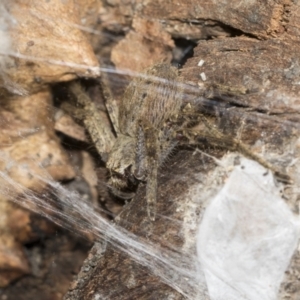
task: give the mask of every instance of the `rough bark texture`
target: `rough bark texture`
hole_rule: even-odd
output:
[[[26,95],[40,90],[51,83],[65,81],[73,79],[77,76],[95,77],[100,74],[97,69],[98,62],[86,37],[79,28],[73,25],[79,23],[79,11],[84,10],[80,6],[72,1],[65,2],[57,1],[49,2],[21,1],[15,1],[4,3],[14,22],[9,27],[10,46],[7,52],[2,54],[7,55],[1,65],[1,94],[8,93],[19,95]]]
[[[237,38],[223,39],[218,39],[211,41],[201,41],[194,50],[194,57],[189,60],[182,72],[186,78],[190,81],[206,90],[213,85],[222,92],[230,95],[237,100],[230,99],[237,104],[256,109],[272,114],[297,113],[299,110],[299,96],[300,88],[298,84],[298,75],[300,70],[297,62],[298,58],[296,53],[299,51],[300,45],[298,42],[292,42],[288,40],[272,39],[264,41],[242,37]],[[205,74],[205,81],[200,77],[201,72]],[[198,66],[199,60],[203,60],[203,66]]]

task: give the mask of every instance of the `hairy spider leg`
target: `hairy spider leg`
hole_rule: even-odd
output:
[[[142,154],[141,156],[137,155],[136,156],[137,165],[136,166],[138,175],[144,178],[148,177],[147,178],[146,191],[147,213],[150,220],[154,221],[156,216],[157,189],[157,180],[159,164],[159,153],[160,149],[159,144],[157,130],[152,126],[150,122],[144,119],[139,121],[140,130],[139,137],[144,139],[144,143],[137,143],[141,149],[137,150]]]
[[[82,108],[82,115],[84,115],[83,122],[89,134],[93,141],[98,152],[102,157],[108,154],[111,150],[115,142],[115,137],[107,123],[103,121],[102,115],[98,112],[96,107],[89,97],[78,82],[72,82],[70,85],[70,89],[72,93],[76,96],[77,102]]]
[[[119,110],[118,108],[117,101],[114,99],[113,94],[110,87],[110,81],[107,72],[103,71],[101,73],[101,86],[103,95],[105,99],[105,105],[116,134],[120,133],[118,118],[119,114]]]
[[[215,125],[211,123],[205,115],[199,112],[197,115],[198,120],[204,124],[206,128],[206,132],[198,131],[194,129],[187,129],[183,131],[183,135],[190,139],[191,138],[196,142],[198,137],[205,138],[209,143],[217,145],[217,146],[239,152],[247,157],[256,161],[269,170],[272,171],[279,180],[288,183],[292,182],[291,181],[290,177],[286,174],[278,170],[270,163],[260,156],[255,153],[246,145],[242,142],[236,138],[226,135],[219,130]],[[188,109],[185,109],[185,113],[189,112],[195,114],[195,112],[192,112],[192,109],[188,107]]]

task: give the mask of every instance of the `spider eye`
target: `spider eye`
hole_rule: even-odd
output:
[[[184,137],[185,136],[181,133],[177,133],[176,136],[177,141],[178,140],[182,140]]]

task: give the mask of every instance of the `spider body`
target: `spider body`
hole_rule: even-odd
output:
[[[132,193],[126,195],[122,190],[131,184],[140,181],[146,182],[147,214],[151,220],[155,220],[157,192],[157,179],[159,167],[178,143],[178,135],[186,139],[189,144],[199,144],[199,137],[205,138],[208,142],[221,147],[238,151],[260,163],[265,167],[271,170],[284,182],[289,182],[289,178],[286,174],[279,172],[269,163],[254,153],[238,139],[224,134],[206,118],[199,107],[203,98],[195,96],[191,101],[182,100],[187,91],[183,90],[183,85],[179,79],[177,69],[164,62],[153,66],[131,81],[125,92],[119,107],[115,105],[110,91],[107,86],[103,84],[103,92],[107,99],[106,105],[117,135],[116,139],[110,128],[106,124],[93,103],[78,83],[73,83],[69,86],[73,94],[77,96],[77,102],[82,107],[83,113],[67,103],[64,108],[82,120],[94,143],[99,154],[104,158],[108,152],[106,166],[111,174],[109,182],[113,192],[125,199],[133,197]],[[201,130],[193,126],[200,122],[204,125]],[[117,116],[115,111],[118,107],[119,112]]]
[[[117,135],[117,139],[109,155],[107,166],[112,175],[110,181],[113,186],[117,188],[123,188],[128,184],[128,180],[132,180],[132,176],[136,179],[147,182],[146,193],[148,208],[147,207],[149,217],[153,220],[155,217],[155,205],[157,194],[157,173],[160,165],[177,143],[175,136],[176,134],[176,126],[172,126],[171,120],[175,120],[179,113],[182,101],[182,94],[177,81],[178,76],[177,69],[166,64],[161,63],[154,66],[146,70],[143,76],[134,79],[127,88],[124,94],[119,110],[118,126],[120,129]]]

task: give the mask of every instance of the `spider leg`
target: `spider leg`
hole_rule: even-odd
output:
[[[157,188],[157,180],[159,164],[159,145],[157,131],[151,124],[148,120],[139,120],[139,128],[137,145],[136,168],[135,174],[136,174],[142,178],[147,178],[146,193],[147,209],[147,213],[150,219],[153,221],[155,220],[156,212]]]
[[[134,175],[136,179],[141,180],[141,181],[146,180],[147,174],[147,154],[145,138],[145,130],[141,124],[138,125],[137,140],[135,152],[136,153],[135,162],[135,166]],[[141,120],[140,123],[142,122]]]
[[[239,152],[247,157],[256,161],[266,168],[272,171],[279,180],[289,184],[291,181],[290,177],[286,174],[280,171],[273,165],[267,161],[262,157],[253,152],[250,148],[238,139],[224,134],[213,124],[206,118],[206,116],[200,113],[199,115],[199,119],[205,126],[205,133],[192,129],[188,129],[184,131],[184,135],[185,135],[193,140],[197,140],[197,136],[198,137],[206,138],[208,142],[217,146]]]
[[[118,119],[119,113],[117,102],[114,98],[110,86],[110,81],[107,72],[103,71],[101,73],[101,84],[103,95],[105,99],[105,103],[107,111],[116,133],[118,134],[120,132]]]
[[[76,100],[78,104],[82,107],[82,113],[77,113],[83,121],[85,127],[92,139],[99,154],[104,158],[111,150],[115,142],[115,137],[112,132],[108,122],[105,118],[104,112],[99,112],[90,98],[83,89],[81,85],[76,82],[72,82],[69,87],[72,93],[76,96]]]

